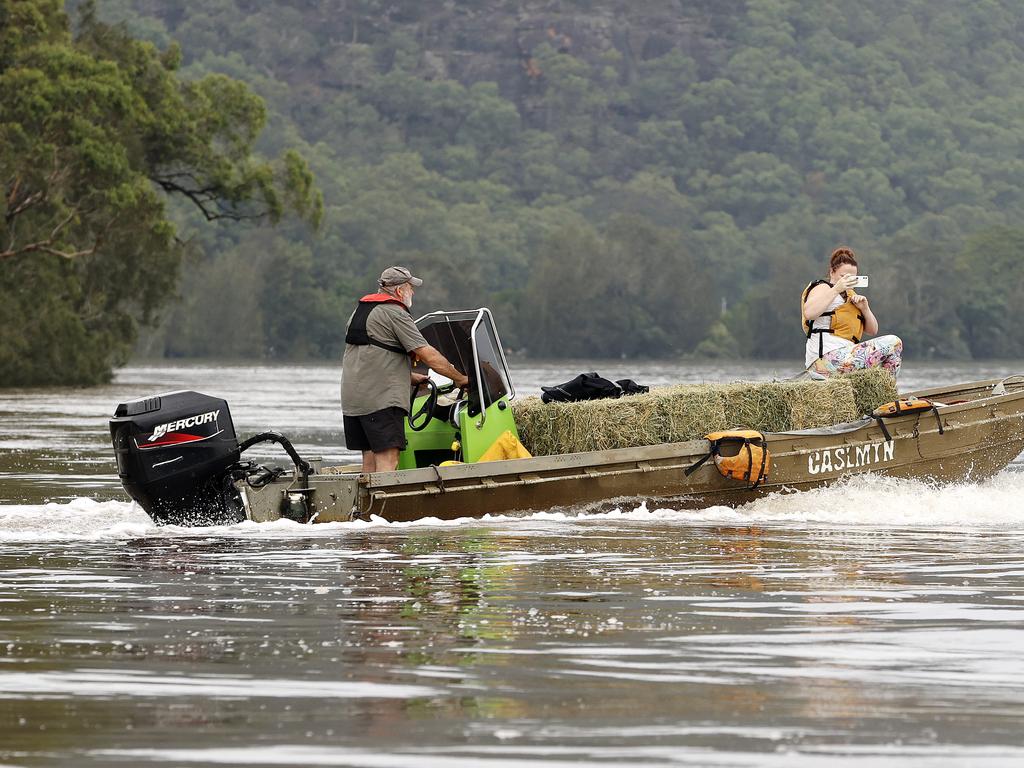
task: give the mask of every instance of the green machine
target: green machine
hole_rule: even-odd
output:
[[[432,378],[413,392],[409,417],[406,423],[407,447],[400,454],[398,470],[439,465],[446,461],[477,462],[502,441],[512,442],[505,434],[510,432],[518,445],[518,434],[509,401],[516,395],[490,309],[482,308],[477,310],[445,311],[427,314],[415,322],[427,341],[470,378],[465,390],[457,390],[452,383],[439,383],[423,364],[416,364],[415,371],[429,374]]]

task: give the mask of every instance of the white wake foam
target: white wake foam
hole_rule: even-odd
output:
[[[1024,472],[1007,470],[991,480],[981,483],[938,485],[871,474],[858,476],[840,484],[803,493],[771,496],[740,509],[738,513],[753,519],[764,518],[773,522],[847,524],[880,527],[924,526],[929,527],[975,527],[1024,528]]]
[[[860,475],[837,485],[800,493],[777,493],[736,509],[719,505],[695,511],[641,504],[598,514],[574,514],[570,512],[541,512],[526,516],[497,516],[449,521],[432,518],[406,523],[390,523],[378,518],[367,521],[303,525],[286,520],[260,524],[246,522],[235,525],[199,528],[157,527],[135,503],[81,498],[62,504],[0,506],[0,541],[119,540],[157,536],[216,536],[258,538],[330,537],[368,528],[399,529],[426,527],[457,527],[467,525],[516,526],[524,531],[551,532],[552,527],[599,524],[610,521],[688,525],[861,526],[879,528],[917,527],[966,529],[970,528],[1024,529],[1024,472],[1009,470],[982,484],[936,485],[875,475]]]
[[[0,506],[0,541],[78,540],[83,539],[127,539],[151,535],[160,531],[145,512],[132,502],[109,501],[99,502],[89,498],[76,498],[67,503],[49,503],[41,505],[12,505]]]

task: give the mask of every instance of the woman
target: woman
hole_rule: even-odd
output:
[[[878,323],[869,305],[867,297],[857,294],[853,289],[858,271],[856,256],[850,248],[839,247],[830,256],[828,279],[811,282],[803,292],[801,305],[803,325],[807,338],[805,360],[809,372],[816,378],[824,378],[836,373],[845,373],[858,369],[882,367],[896,376],[901,366],[903,344],[900,338],[894,335],[881,336],[867,341],[861,341],[865,333],[872,335],[878,333]]]

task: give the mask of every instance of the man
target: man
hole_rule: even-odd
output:
[[[348,322],[343,363],[341,396],[346,444],[349,449],[362,451],[362,472],[394,471],[397,466],[400,452],[406,444],[404,427],[409,405],[411,384],[420,384],[427,376],[412,373],[411,356],[415,356],[433,370],[453,380],[458,387],[465,387],[469,380],[437,350],[426,342],[410,315],[415,288],[423,283],[405,267],[393,266],[383,271],[378,282],[380,292],[362,297]]]

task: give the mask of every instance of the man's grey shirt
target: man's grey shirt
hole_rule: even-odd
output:
[[[409,357],[371,345],[346,345],[343,356],[341,395],[343,414],[347,416],[362,416],[390,407],[398,407],[408,412],[411,387],[411,362]],[[373,308],[368,315],[366,325],[368,335],[373,340],[410,351],[428,345],[409,313],[397,305],[384,303]],[[346,326],[351,323],[351,315]]]

